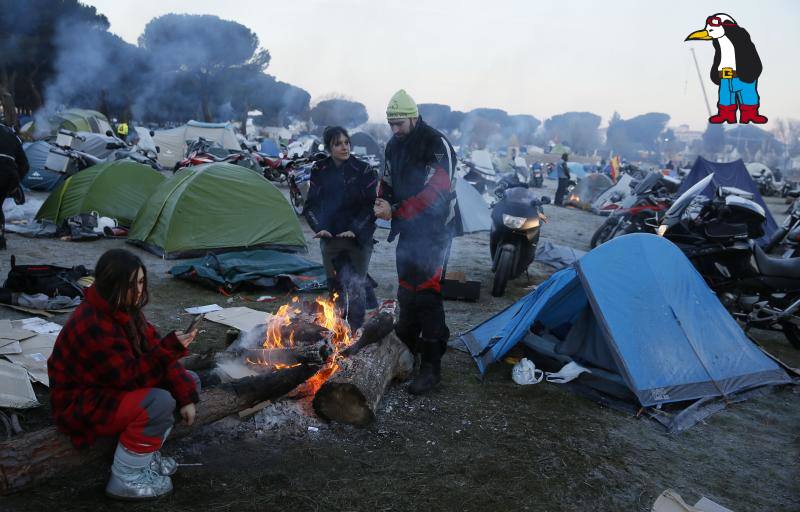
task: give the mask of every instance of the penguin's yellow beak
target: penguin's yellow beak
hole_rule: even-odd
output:
[[[709,35],[708,31],[704,29],[705,30],[698,30],[688,35],[685,41],[694,40],[712,40],[713,38]]]

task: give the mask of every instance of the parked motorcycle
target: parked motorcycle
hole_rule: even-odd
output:
[[[760,205],[751,200],[753,194],[733,187],[719,187],[713,199],[698,200],[702,191],[711,183],[715,175],[711,174],[686,191],[671,205],[658,229],[658,234],[672,241],[682,250],[731,314],[748,329],[757,328],[782,332],[794,347],[800,349],[800,258],[785,259],[769,257],[755,241],[763,236],[766,213]]]
[[[785,258],[800,256],[800,199],[795,199],[787,212],[787,215],[782,224],[772,235],[767,244],[763,247],[765,252],[778,254]]]
[[[494,273],[492,296],[499,297],[503,295],[509,280],[517,277],[525,272],[534,259],[540,235],[540,224],[548,219],[543,214],[540,198],[524,184],[511,186],[504,182],[500,183],[504,183],[494,191],[498,201],[492,204],[492,226],[490,236],[490,247],[493,263],[492,269]]]
[[[189,143],[187,147],[185,158],[176,163],[172,172],[176,172],[184,168],[199,165],[218,162],[229,163],[242,166],[260,173],[262,170],[262,159],[246,150],[236,151],[222,150],[228,154],[222,155],[218,155],[214,153],[214,149],[215,143],[200,137],[198,139]]]
[[[590,242],[590,247],[594,248],[618,236],[631,233],[654,233],[660,222],[663,215],[671,205],[670,190],[674,191],[673,184],[664,182],[664,176],[659,173],[650,173],[637,185],[629,196],[621,203],[619,208],[613,210],[605,221],[594,233]]]
[[[544,179],[544,174],[541,166],[531,166],[530,177],[530,186],[537,188],[543,187]]]
[[[760,194],[765,197],[780,195],[783,184],[776,181],[772,172],[762,169],[759,175],[752,176],[753,180],[757,184]]]

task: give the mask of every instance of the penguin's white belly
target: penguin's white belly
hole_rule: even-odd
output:
[[[734,46],[728,38],[723,36],[717,40],[720,46],[721,53],[721,57],[718,70],[722,70],[724,68],[729,68],[736,69],[736,59]]]

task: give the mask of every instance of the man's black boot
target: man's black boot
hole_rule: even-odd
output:
[[[440,383],[441,377],[441,351],[439,342],[435,340],[420,339],[422,360],[419,372],[409,386],[409,393],[416,395],[421,395],[429,392]]]

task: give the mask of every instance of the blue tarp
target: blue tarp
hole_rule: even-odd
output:
[[[735,187],[753,193],[753,200],[762,206],[766,213],[766,219],[764,227],[765,236],[758,240],[761,244],[765,244],[771,235],[777,228],[777,224],[759,192],[758,187],[753,181],[741,159],[726,163],[717,163],[698,157],[694,164],[690,173],[683,181],[675,196],[678,197],[692,186],[710,174],[714,172],[714,180],[701,194],[712,199],[717,188],[721,186]]]
[[[577,262],[575,267],[557,272],[530,294],[461,337],[482,372],[526,337],[535,320],[552,332],[581,329],[587,333],[582,339],[583,343],[605,344],[601,347],[581,347],[581,353],[610,353],[610,366],[600,361],[596,367],[610,369],[621,376],[641,405],[648,406],[708,397],[726,396],[758,386],[791,382],[788,375],[750,341],[681,251],[669,241],[650,234],[634,234],[614,239],[592,251]],[[576,361],[590,368],[592,361]]]

